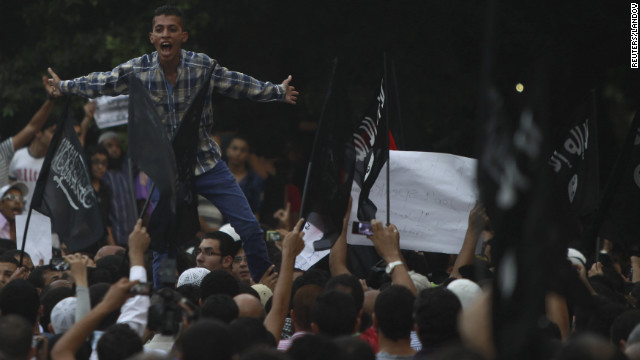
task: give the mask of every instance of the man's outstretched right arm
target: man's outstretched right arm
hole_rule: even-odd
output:
[[[77,95],[89,98],[94,98],[98,96],[105,95],[113,96],[123,94],[128,92],[127,78],[134,68],[134,59],[126,63],[122,64],[108,72],[96,72],[71,80],[61,80],[59,76],[50,68],[47,69],[51,77],[48,80],[48,84],[51,88],[51,95],[57,97],[68,94]]]

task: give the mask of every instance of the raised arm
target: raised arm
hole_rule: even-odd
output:
[[[48,94],[48,98],[41,107],[34,115],[26,126],[22,130],[12,137],[13,147],[16,150],[25,146],[42,127],[50,115],[54,105],[54,100],[53,88],[47,85],[47,77],[43,75],[42,79],[43,85]]]
[[[343,223],[342,232],[333,245],[329,254],[329,265],[332,278],[333,277],[343,274],[351,274],[347,266],[347,240],[346,240],[352,204],[352,198],[350,198],[348,204],[347,210],[343,219]]]
[[[102,319],[113,311],[119,309],[129,296],[129,291],[138,281],[132,282],[123,277],[119,281],[112,285],[101,302],[96,305],[90,312],[71,327],[58,341],[51,351],[52,359],[57,360],[75,360],[75,355],[82,344],[92,333]]]
[[[401,254],[399,243],[399,232],[395,225],[383,226],[381,222],[376,220],[371,220],[373,235],[367,237],[373,242],[377,252],[385,261],[389,265],[394,267],[389,270],[393,285],[401,285],[407,287],[416,297],[417,291],[408,272],[408,268]]]
[[[277,341],[280,337],[289,307],[293,277],[293,271],[296,257],[303,250],[305,245],[303,240],[304,232],[300,232],[304,223],[304,219],[300,219],[292,231],[283,239],[282,260],[280,268],[280,272],[273,296],[272,306],[270,311],[264,321],[264,326],[274,337]]]
[[[468,226],[462,246],[454,264],[451,276],[457,278],[461,278],[461,275],[458,270],[463,266],[473,264],[475,254],[476,244],[479,237],[489,220],[486,214],[484,206],[478,202],[471,211],[469,215]]]

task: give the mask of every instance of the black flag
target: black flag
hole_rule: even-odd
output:
[[[320,230],[323,234],[322,238],[314,241],[314,249],[318,251],[330,248],[342,231],[342,222],[347,206],[353,180],[353,169],[354,153],[351,139],[352,129],[346,106],[346,92],[342,81],[344,77],[336,74],[337,58],[334,65],[331,79],[320,118],[315,138],[304,187],[301,214],[308,222]]]
[[[210,95],[210,81],[212,69],[209,69],[204,78],[206,80],[189,106],[172,141],[173,152],[176,160],[176,210],[174,215],[169,204],[161,199],[151,216],[149,224],[149,232],[152,240],[151,247],[154,251],[163,252],[168,246],[171,251],[176,249],[181,239],[186,241],[192,238],[199,229],[199,223],[197,211],[197,196],[194,191],[193,184],[194,169],[199,143],[199,134],[200,124],[206,97]]]
[[[361,190],[359,195],[357,212],[358,220],[362,222],[368,222],[376,218],[377,208],[375,204],[368,198],[372,187],[387,161],[389,149],[388,120],[385,109],[385,103],[386,95],[384,78],[382,79],[378,95],[377,94],[374,104],[369,108],[355,133],[353,137],[356,156],[354,180]]]
[[[600,191],[597,130],[594,92],[575,110],[567,133],[555,150],[549,161],[550,166],[555,174],[559,199],[563,199],[569,204],[575,215],[581,216],[589,214],[595,211],[598,205]]]
[[[638,225],[638,219],[640,215],[640,170],[640,111],[636,111],[634,119],[627,134],[627,138],[604,190],[600,206],[603,217],[603,221],[598,233],[601,237],[627,247],[636,253],[640,250],[640,229]]]
[[[129,151],[132,161],[151,178],[160,195],[160,201],[168,205],[169,212],[175,215],[176,201],[176,160],[167,133],[164,129],[154,104],[147,90],[138,78],[132,73],[129,78],[129,110],[128,127]]]
[[[31,208],[36,210],[51,218],[53,232],[57,233],[61,241],[66,244],[69,251],[74,252],[88,248],[104,237],[104,229],[97,199],[91,183],[84,153],[73,127],[71,119],[67,119],[66,110],[58,122],[57,127],[44,161],[34,192]]]

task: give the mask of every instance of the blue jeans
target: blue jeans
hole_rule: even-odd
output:
[[[219,161],[214,168],[194,178],[195,191],[206,198],[219,209],[223,216],[231,225],[241,238],[251,276],[257,284],[265,271],[272,265],[268,255],[264,238],[264,234],[251,209],[244,194],[236,182],[225,162]],[[168,254],[154,253],[153,269],[155,276],[161,260]],[[154,275],[154,284],[158,288],[162,287],[161,283],[155,281]]]
[[[268,255],[263,231],[256,219],[244,195],[224,161],[219,161],[214,168],[201,175],[195,177],[194,183],[196,192],[206,198],[219,209],[223,216],[231,225],[241,238],[243,248],[245,252],[250,273],[255,282],[258,282],[264,273],[271,265]]]

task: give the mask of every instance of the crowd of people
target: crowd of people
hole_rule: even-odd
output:
[[[54,257],[49,265],[34,260],[20,249],[15,217],[26,212],[56,124],[50,117],[56,97],[66,93],[89,97],[126,93],[126,74],[136,70],[144,80],[172,136],[187,107],[182,97],[211,80],[213,91],[237,98],[295,103],[298,94],[287,79],[278,86],[227,70],[205,55],[186,52],[180,47],[188,39],[179,9],[166,5],[155,11],[150,39],[157,52],[126,62],[110,72],[63,81],[49,68],[51,78],[42,80],[48,98],[22,131],[0,142],[0,359],[387,359],[492,359],[501,356],[492,325],[492,293],[495,269],[491,222],[480,203],[472,209],[461,251],[454,255],[400,250],[401,230],[373,219],[371,241],[374,257],[356,264],[365,250],[347,245],[351,202],[345,214],[342,230],[327,258],[306,270],[295,268],[295,260],[304,248],[303,219],[299,219],[300,191],[283,164],[296,155],[262,156],[251,150],[256,146],[246,134],[209,134],[211,111],[205,111],[196,162],[194,186],[201,196],[199,230],[196,237],[180,239],[177,254],[155,253],[149,249],[148,216],[138,216],[152,190],[150,178],[128,162],[123,135],[106,129],[94,141],[87,137],[96,108],[90,100],[84,107],[85,116],[77,125],[78,138],[85,149],[89,174],[100,206],[104,237],[92,247],[68,254],[63,240],[52,244]],[[567,359],[640,359],[640,254],[621,253],[607,240],[600,253],[590,257],[579,245],[568,244],[565,262],[543,294],[547,310],[538,323],[537,346],[530,358]],[[175,267],[165,268],[160,259],[175,254]],[[212,79],[201,79],[205,68],[214,68]]]

